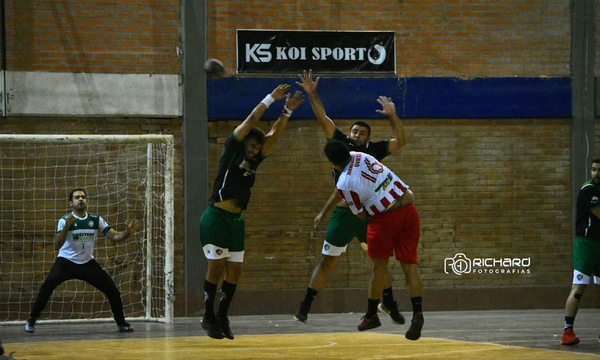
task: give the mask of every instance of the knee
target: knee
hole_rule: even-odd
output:
[[[338,257],[324,255],[321,260],[320,263],[320,268],[323,270],[328,271],[332,270],[335,266],[337,262]]]

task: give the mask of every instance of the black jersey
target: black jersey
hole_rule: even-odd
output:
[[[254,159],[247,159],[245,153],[243,142],[236,139],[234,131],[226,140],[224,146],[219,162],[217,175],[213,187],[213,191],[211,203],[219,202],[230,199],[236,199],[240,207],[245,210],[249,202],[251,194],[251,188],[255,181],[256,171],[259,165],[265,158],[261,150]]]
[[[337,140],[343,142],[348,146],[350,151],[361,152],[368,154],[374,157],[378,160],[381,160],[390,154],[389,149],[389,140],[374,142],[370,141],[361,146],[355,146],[354,142],[350,139],[337,128],[335,128],[332,140]]]
[[[600,240],[600,219],[593,214],[591,210],[600,206],[600,190],[590,180],[589,182],[584,183],[578,195],[577,201],[576,228],[576,235],[594,238]]]

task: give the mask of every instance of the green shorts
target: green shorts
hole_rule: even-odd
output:
[[[580,236],[575,236],[573,247],[573,259],[574,277],[573,284],[589,284],[591,275],[600,276],[600,241],[598,240]]]
[[[328,224],[325,241],[333,246],[344,247],[356,237],[360,242],[365,243],[367,242],[367,232],[368,220],[364,220],[357,217],[353,214],[349,208],[337,206],[333,211]]]
[[[234,214],[214,206],[210,205],[204,212],[201,217],[200,224],[200,237],[203,247],[210,245],[224,249],[226,249],[230,252],[235,252],[244,251],[245,221],[242,214]]]

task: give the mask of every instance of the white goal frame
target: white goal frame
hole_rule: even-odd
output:
[[[172,135],[50,135],[0,134],[0,143],[41,143],[45,144],[64,143],[91,143],[148,144],[147,157],[147,175],[152,173],[152,144],[158,143],[167,145],[166,152],[164,191],[164,225],[165,229],[164,287],[164,317],[158,317],[152,316],[152,246],[150,239],[152,239],[152,205],[150,200],[146,202],[147,217],[146,222],[146,249],[147,253],[146,262],[146,287],[145,291],[146,307],[146,315],[139,317],[127,317],[127,320],[142,321],[153,321],[169,323],[173,323],[174,283],[173,263],[174,259],[174,139]],[[37,323],[89,322],[115,321],[111,318],[92,318],[88,319],[41,320]],[[148,199],[151,195],[153,180],[152,176],[147,176],[146,183],[146,195]],[[22,319],[17,321],[4,321],[3,324],[25,323]]]

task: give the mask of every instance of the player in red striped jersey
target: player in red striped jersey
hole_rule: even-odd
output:
[[[370,217],[367,231],[368,253],[373,263],[373,272],[369,287],[368,310],[361,323],[358,327],[359,331],[371,329],[381,325],[377,313],[377,307],[385,284],[384,280],[389,270],[389,257],[395,253],[396,259],[400,261],[405,275],[413,308],[413,317],[411,325],[405,336],[410,340],[417,340],[420,336],[423,324],[421,284],[417,266],[418,261],[417,250],[420,232],[419,217],[417,210],[413,203],[414,196],[408,187],[395,173],[368,154],[357,152],[351,152],[343,142],[332,140],[325,147],[325,153],[334,170],[336,187],[341,197],[345,200],[353,214],[363,219]]]

